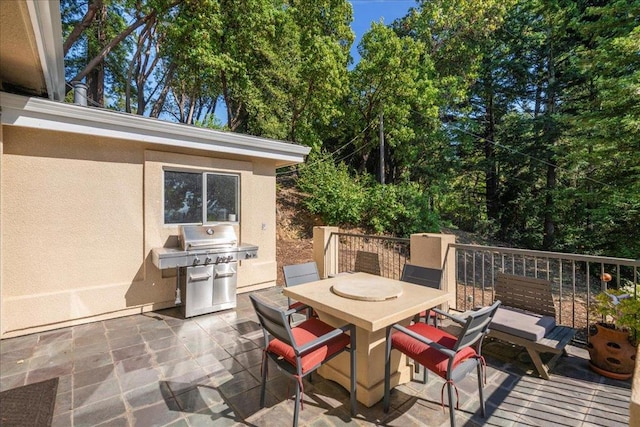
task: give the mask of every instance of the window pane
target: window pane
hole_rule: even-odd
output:
[[[237,216],[238,198],[238,190],[239,176],[227,175],[207,174],[207,221],[235,221],[239,218]]]
[[[202,223],[202,174],[197,173],[165,171],[164,176],[164,216],[165,224],[186,223]]]

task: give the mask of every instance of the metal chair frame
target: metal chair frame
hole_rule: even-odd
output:
[[[262,408],[265,404],[266,385],[268,372],[268,360],[271,359],[281,371],[290,377],[296,379],[296,391],[293,426],[297,427],[301,402],[302,378],[313,373],[318,368],[344,351],[350,352],[350,368],[351,372],[350,395],[351,415],[355,417],[356,411],[356,339],[355,326],[350,324],[334,329],[330,332],[315,339],[301,346],[297,345],[294,338],[293,331],[296,327],[291,327],[289,317],[295,313],[304,309],[304,307],[291,310],[284,310],[278,307],[267,304],[254,295],[250,295],[250,299],[253,305],[263,330],[265,342],[264,353],[262,364],[262,382],[260,402]],[[306,372],[302,373],[302,357],[311,352],[325,345],[345,332],[349,332],[350,340],[349,346],[327,358],[311,368]],[[295,365],[276,354],[267,351],[269,344],[273,338],[278,339],[293,349],[296,361]]]
[[[406,334],[412,338],[423,343],[447,356],[448,362],[445,379],[448,393],[451,426],[455,427],[455,408],[456,398],[454,394],[454,383],[460,380],[476,368],[477,372],[481,414],[485,418],[485,404],[483,394],[482,372],[483,366],[481,351],[483,338],[487,334],[490,323],[501,301],[496,301],[490,306],[481,308],[466,314],[465,318],[449,314],[441,310],[433,309],[439,314],[447,317],[463,327],[457,337],[456,342],[453,348],[446,347],[399,324],[390,325],[387,329],[385,360],[385,377],[383,407],[384,412],[388,412],[390,401],[390,358],[392,347],[391,335],[393,330]],[[454,367],[455,356],[458,352],[472,345],[476,352],[476,357],[467,358]]]

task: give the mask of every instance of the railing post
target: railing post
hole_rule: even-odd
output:
[[[456,254],[456,248],[449,249],[449,244],[455,244],[455,235],[428,233],[421,233],[410,235],[411,255],[410,263],[416,265],[431,268],[443,269],[442,289],[456,296],[456,276],[455,272]],[[448,305],[442,308],[448,310]]]
[[[336,238],[332,239],[331,238],[332,233],[339,233],[339,227],[321,226],[317,226],[313,228],[313,258],[317,265],[319,274],[322,279],[329,277],[327,276],[337,274],[338,246]]]

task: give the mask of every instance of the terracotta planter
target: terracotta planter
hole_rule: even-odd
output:
[[[590,365],[593,370],[605,376],[612,378],[625,380],[631,378],[634,370],[636,354],[636,347],[629,342],[629,332],[611,328],[598,324],[594,324],[590,330],[590,335],[588,349],[591,360]]]

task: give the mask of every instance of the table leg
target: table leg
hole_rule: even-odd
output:
[[[370,408],[382,399],[384,394],[384,365],[386,330],[381,330],[372,332],[356,327],[356,339],[357,401]],[[337,382],[349,391],[350,384],[350,376],[349,353],[343,353],[322,366],[317,372],[324,378]],[[405,356],[394,350],[391,357],[391,387],[411,381],[411,367],[407,365]],[[341,326],[345,322],[320,312],[320,319],[335,326]]]

